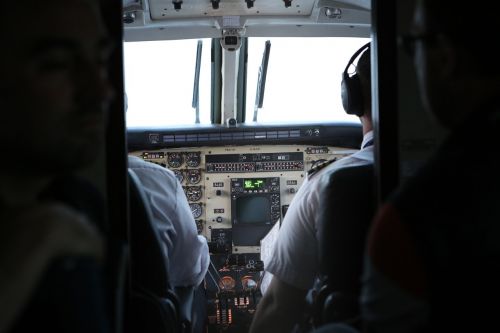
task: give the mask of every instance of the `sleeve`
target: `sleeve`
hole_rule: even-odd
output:
[[[312,287],[315,278],[318,271],[318,251],[314,212],[319,203],[319,199],[316,182],[306,180],[301,187],[293,199],[282,223],[274,249],[273,255],[265,269],[281,280],[299,289],[306,290]]]
[[[171,171],[160,167],[149,168],[133,168],[140,178],[151,205],[154,222],[160,233],[164,248],[169,260],[171,285],[176,286],[184,286],[199,285],[205,276],[209,263],[208,245],[204,237],[198,235],[195,222],[185,195],[180,184]]]
[[[368,332],[400,333],[415,332],[425,326],[429,315],[429,306],[426,294],[427,290],[425,273],[422,259],[418,256],[412,239],[408,231],[403,225],[395,208],[390,205],[385,205],[377,216],[368,237],[368,246],[362,282],[361,308],[364,323]]]

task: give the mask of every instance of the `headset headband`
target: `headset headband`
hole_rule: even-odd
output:
[[[369,48],[371,42],[368,42],[355,52],[352,56],[348,62],[346,67],[344,71],[346,74],[349,67],[354,61],[358,56],[358,55],[364,51],[364,50]]]

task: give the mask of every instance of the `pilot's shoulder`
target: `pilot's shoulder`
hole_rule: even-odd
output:
[[[328,160],[318,161],[315,163],[313,165],[309,171],[307,173],[308,178],[310,178],[317,174],[318,172],[334,162],[337,161],[337,158],[335,158]]]

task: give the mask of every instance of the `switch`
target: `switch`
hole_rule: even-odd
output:
[[[216,194],[217,196],[221,196],[222,195],[222,191],[218,189],[217,191],[216,189]]]

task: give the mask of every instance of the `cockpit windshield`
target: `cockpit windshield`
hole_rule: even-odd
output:
[[[357,117],[344,114],[340,97],[340,88],[341,74],[351,55],[361,46],[367,42],[369,38],[325,37],[275,37],[271,38],[249,37],[247,43],[248,59],[246,69],[245,100],[246,124],[253,121],[258,74],[266,41],[269,40],[272,46],[268,64],[264,97],[262,107],[258,111],[258,123],[266,124],[275,123],[301,123],[335,121],[358,122]],[[198,39],[138,42],[124,42],[125,87],[128,99],[127,127],[165,127],[181,125],[195,125],[197,109],[192,106]],[[199,77],[199,118],[201,124],[210,124],[212,83],[211,39],[202,39],[203,44]]]

